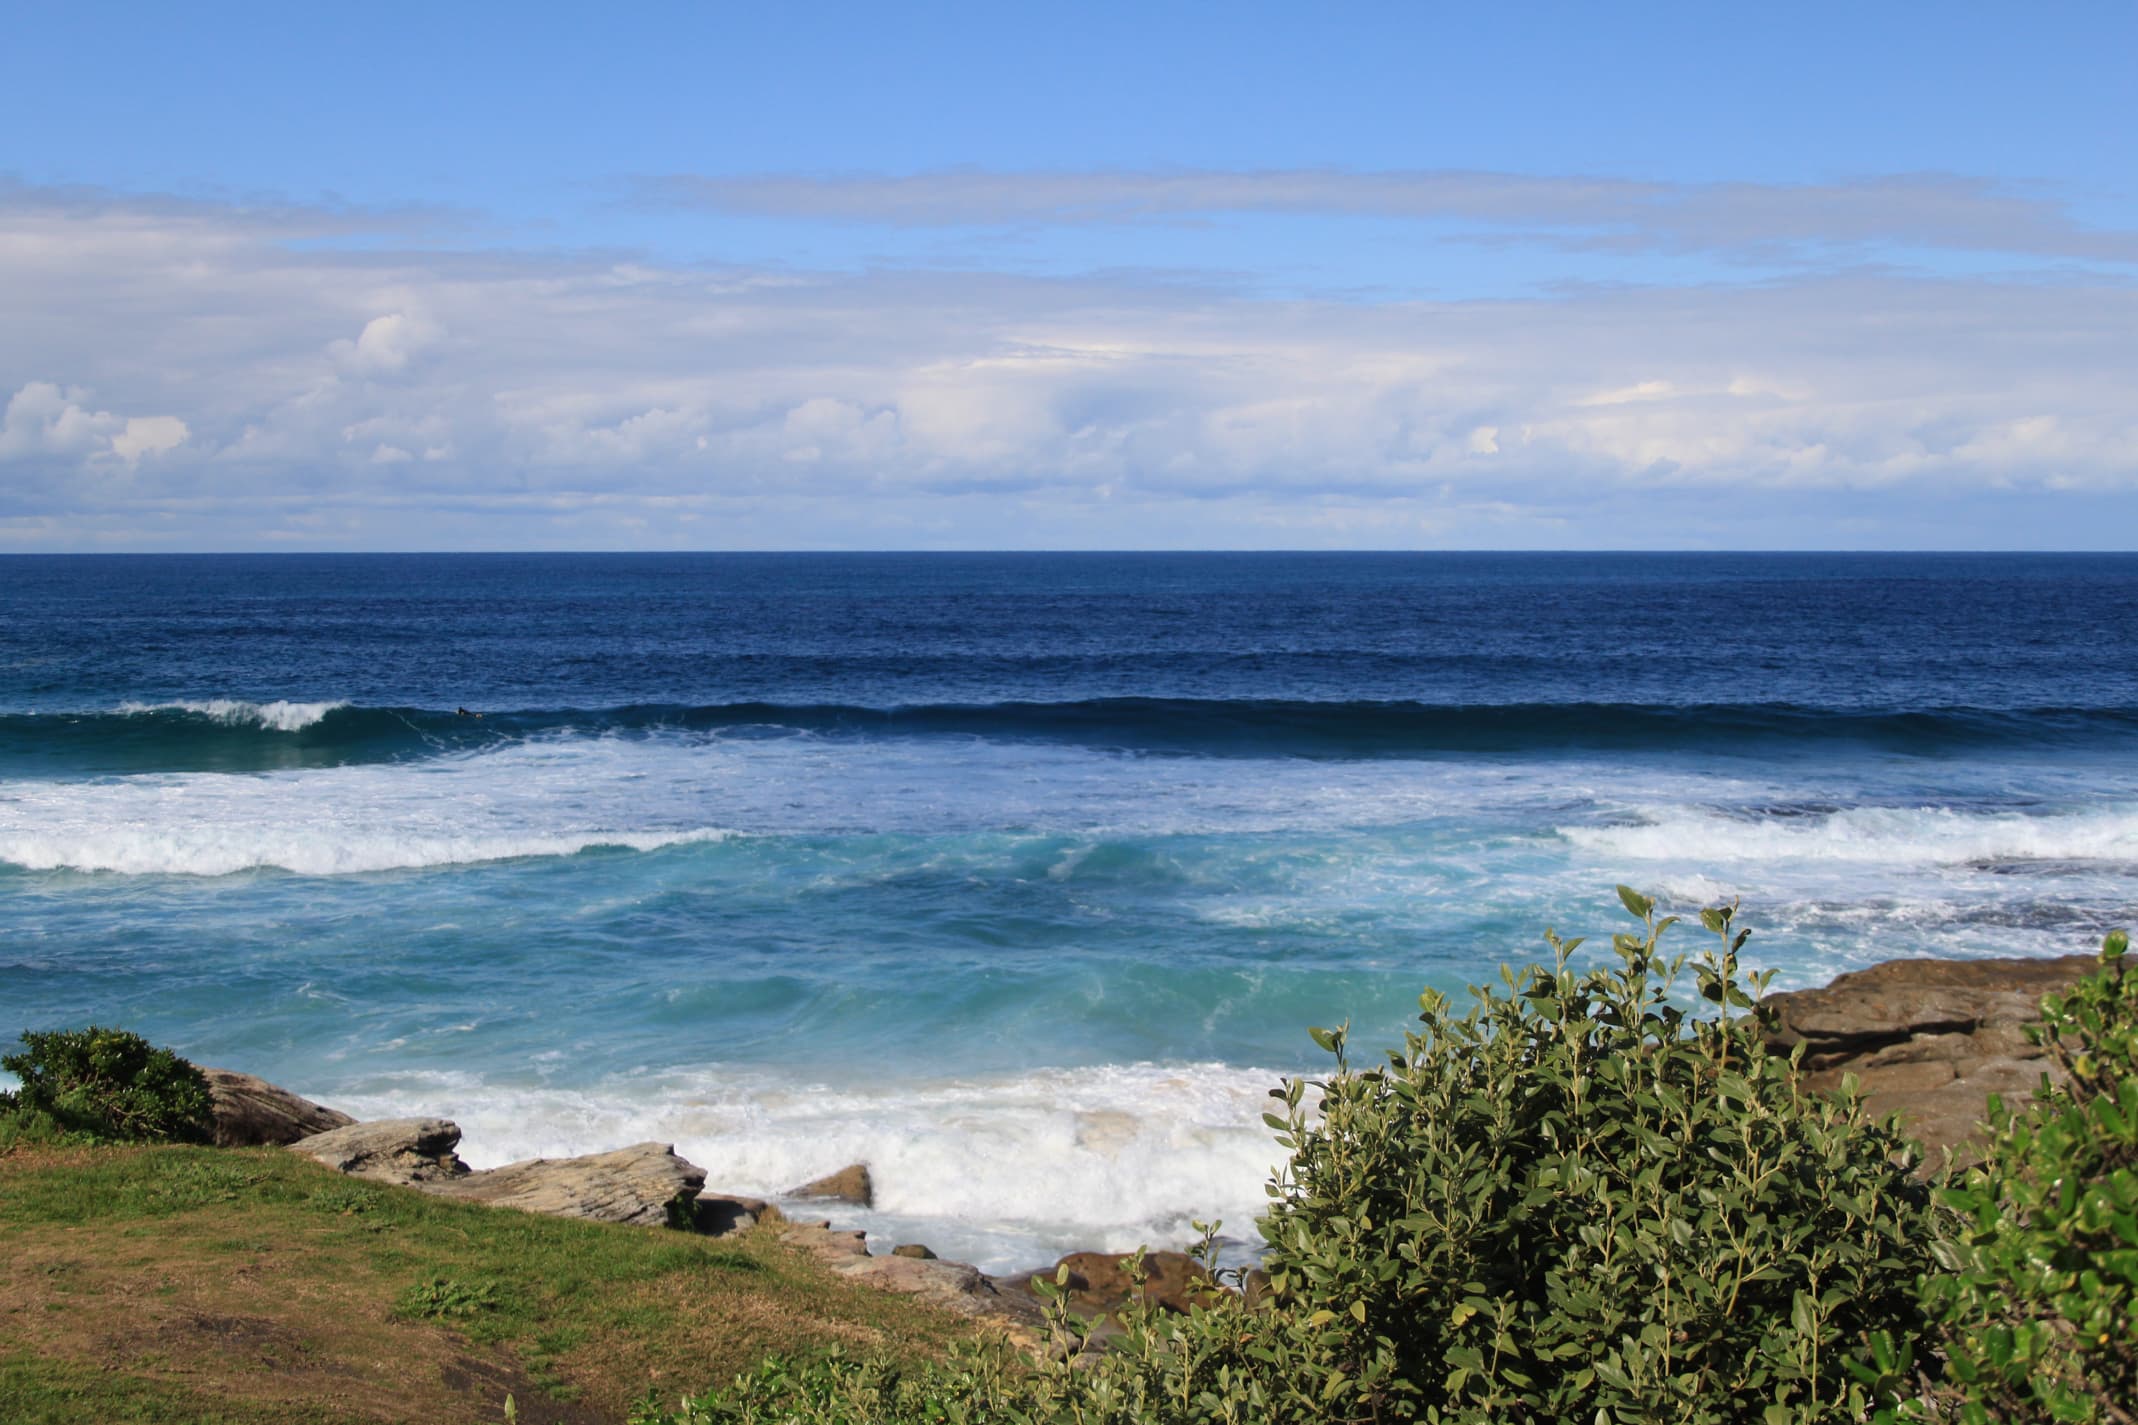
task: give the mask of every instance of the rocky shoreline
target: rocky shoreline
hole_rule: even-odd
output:
[[[535,1159],[474,1171],[459,1159],[460,1128],[444,1117],[361,1121],[241,1072],[208,1068],[218,1145],[282,1145],[344,1173],[470,1203],[626,1225],[677,1227],[713,1236],[770,1229],[843,1278],[996,1323],[1015,1338],[1037,1343],[1045,1328],[1031,1273],[998,1278],[910,1243],[879,1254],[862,1231],[836,1228],[829,1219],[797,1218],[767,1199],[707,1189],[708,1172],[656,1141],[565,1159]],[[1989,1093],[2018,1104],[2055,1065],[2024,1035],[2043,995],[2064,989],[2097,967],[2093,955],[2055,959],[1899,960],[1840,976],[1824,988],[1775,994],[1761,1006],[1769,1046],[1786,1053],[1800,1048],[1807,1087],[1830,1092],[1853,1074],[1874,1113],[1900,1113],[1906,1128],[1930,1150],[1930,1164],[1965,1159],[1979,1141]],[[1199,1266],[1181,1252],[1148,1252],[1144,1282],[1132,1281],[1122,1254],[1074,1252],[1043,1274],[1065,1271],[1072,1311],[1096,1319],[1139,1295],[1179,1310],[1209,1285]],[[874,1191],[867,1165],[856,1164],[783,1195],[786,1202],[870,1204]]]

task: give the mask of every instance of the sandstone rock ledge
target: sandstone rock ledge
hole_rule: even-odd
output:
[[[531,1159],[488,1170],[470,1171],[456,1153],[462,1132],[450,1119],[389,1119],[354,1124],[297,1141],[290,1148],[344,1173],[407,1186],[442,1197],[557,1216],[641,1226],[697,1225],[697,1206],[706,1178],[705,1170],[677,1156],[670,1145],[647,1142],[608,1152],[565,1159]],[[722,1230],[739,1230],[744,1216],[757,1220],[739,1200],[714,1200],[735,1207],[720,1225]]]
[[[1896,960],[1842,975],[1823,988],[1774,994],[1763,1002],[1767,1043],[1783,1053],[1803,1045],[1802,1067],[1808,1087],[1831,1091],[1853,1072],[1872,1113],[1900,1113],[1904,1127],[1929,1149],[1933,1163],[1948,1149],[1964,1161],[1982,1139],[1988,1094],[2000,1094],[2008,1106],[2018,1107],[2056,1064],[2027,1040],[2024,1027],[2037,1021],[2041,997],[2067,988],[2099,967],[2097,956],[2081,954],[2052,959]]]
[[[312,1102],[255,1076],[231,1070],[203,1067],[212,1100],[214,1144],[227,1147],[283,1145],[355,1123],[351,1116]]]
[[[828,1222],[789,1223],[776,1206],[763,1200],[704,1191],[707,1172],[675,1154],[671,1145],[647,1142],[608,1152],[563,1159],[534,1159],[473,1172],[457,1156],[460,1128],[445,1118],[412,1118],[347,1124],[291,1143],[289,1148],[341,1172],[460,1201],[623,1225],[682,1227],[717,1237],[769,1226],[842,1278],[870,1287],[913,1297],[961,1314],[992,1319],[1022,1345],[1037,1346],[1043,1326],[1037,1302],[1024,1293],[1001,1291],[994,1280],[971,1265],[912,1254],[872,1255],[863,1232],[834,1230]]]

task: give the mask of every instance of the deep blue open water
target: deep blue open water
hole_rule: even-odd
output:
[[[0,1034],[92,1020],[131,1026],[202,1061],[249,1069],[359,1112],[444,1112],[462,1122],[472,1162],[671,1139],[726,1187],[774,1191],[857,1158],[873,1163],[881,1205],[855,1222],[1002,1267],[1066,1248],[1178,1237],[1191,1214],[1247,1225],[1275,1152],[1258,1118],[1273,1077],[1316,1063],[1303,1026],[1351,1019],[1360,1042],[1395,1039],[1423,986],[1460,987],[1541,950],[1541,932],[1611,929],[1618,880],[1682,907],[1742,895],[1754,960],[1794,986],[1893,955],[2064,954],[2138,915],[2138,556],[1205,555],[220,556],[0,558]]]

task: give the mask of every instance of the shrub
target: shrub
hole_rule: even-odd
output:
[[[81,1030],[22,1033],[23,1051],[0,1057],[0,1066],[18,1077],[20,1089],[0,1093],[0,1114],[30,1122],[48,1120],[64,1131],[106,1140],[207,1142],[212,1135],[212,1103],[205,1077],[192,1063],[129,1032],[91,1026]]]
[[[1569,943],[1550,935],[1554,964],[1514,976],[1459,1017],[1436,992],[1421,997],[1423,1029],[1376,1069],[1349,1071],[1341,1031],[1317,1031],[1339,1068],[1321,1087],[1321,1122],[1305,1115],[1306,1084],[1288,1083],[1281,1141],[1294,1152],[1264,1226],[1273,1301],[1320,1337],[1323,1397],[1334,1418],[1424,1417],[1722,1421],[1850,1419],[1866,1404],[1845,1363],[1876,1328],[1914,1334],[1916,1278],[1930,1263],[1931,1209],[1912,1146],[1854,1102],[1801,1092],[1789,1061],[1765,1050],[1736,961],[1748,932],[1733,929],[1733,907],[1701,912],[1721,946],[1694,961],[1694,983],[1717,1016],[1695,1020],[1672,1000],[1686,960],[1662,960],[1653,901],[1620,888],[1644,933],[1613,936],[1620,967],[1576,973]]]
[[[1915,1336],[1933,1212],[1913,1148],[1854,1101],[1799,1092],[1790,1062],[1765,1051],[1735,959],[1746,938],[1728,907],[1701,913],[1721,946],[1693,963],[1693,984],[1716,1014],[1696,1019],[1673,1000],[1687,961],[1662,959],[1653,902],[1620,888],[1643,932],[1614,937],[1617,968],[1575,971],[1576,942],[1550,937],[1552,965],[1514,973],[1459,1015],[1438,992],[1421,996],[1422,1028],[1373,1068],[1351,1068],[1344,1030],[1310,1031],[1336,1065],[1325,1080],[1285,1082],[1272,1123],[1292,1158],[1270,1187],[1265,1290],[1199,1304],[1185,1316],[1130,1315],[1123,1337],[1095,1363],[1041,1365],[1020,1376],[961,1361],[916,1378],[880,1363],[835,1362],[753,1378],[649,1422],[843,1421],[1160,1422],[1572,1421],[1802,1422],[1863,1419],[1881,1398],[1847,1368],[1875,1331]]]
[[[2127,970],[2127,935],[2116,931],[2102,945],[2100,971],[2063,996],[2044,999],[2041,1024],[2028,1032],[2068,1074],[2063,1085],[2038,1087],[2030,1106],[2018,1114],[1991,1099],[1992,1144],[1988,1157],[1940,1195],[1962,1220],[1942,1251],[1952,1271],[1929,1278],[1924,1292],[1945,1353],[1947,1382],[1961,1397],[1961,1420],[2129,1420],[2138,1395],[2138,978]]]

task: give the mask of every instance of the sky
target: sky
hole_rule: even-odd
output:
[[[2138,5],[1829,5],[544,5],[21,5],[0,13],[0,553],[129,550],[1203,548],[2131,549],[2138,540]]]

